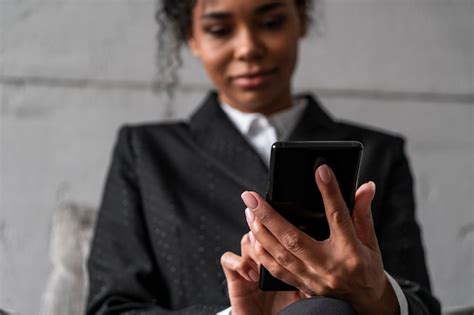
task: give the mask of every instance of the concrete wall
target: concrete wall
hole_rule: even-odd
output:
[[[117,127],[126,122],[153,121],[186,116],[203,96],[209,83],[202,81],[203,71],[194,59],[185,53],[185,66],[181,72],[183,83],[170,112],[165,105],[165,98],[152,92],[149,84],[155,76],[155,25],[153,20],[154,0],[84,0],[80,1],[54,0],[0,0],[0,95],[1,99],[0,194],[0,307],[26,314],[36,314],[51,265],[47,256],[52,212],[64,201],[76,201],[97,206]],[[301,62],[295,84],[297,88],[318,93],[329,110],[337,117],[354,120],[405,134],[415,176],[419,211],[434,289],[446,308],[474,304],[474,199],[474,68],[474,5],[472,0],[332,0],[323,3],[324,14],[318,36],[314,31],[303,44]]]

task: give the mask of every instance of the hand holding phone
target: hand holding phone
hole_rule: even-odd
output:
[[[315,181],[315,171],[319,166],[326,164],[331,168],[339,184],[340,191],[349,210],[352,210],[357,186],[358,175],[363,146],[360,142],[352,141],[332,141],[330,142],[277,142],[272,147],[268,188],[266,199],[268,203],[286,219],[301,230],[316,240],[323,240],[328,238],[330,233],[322,197]],[[295,290],[297,289],[275,278],[262,266],[260,274],[260,289],[270,291]]]
[[[354,201],[352,216],[343,198],[333,171],[325,164],[316,170],[315,178],[323,200],[331,234],[330,239],[318,241],[303,232],[285,219],[256,192],[244,192],[242,198],[247,208],[245,213],[250,230],[251,248],[257,262],[270,269],[273,275],[294,286],[307,296],[327,296],[350,302],[357,314],[399,314],[399,304],[393,288],[387,275],[384,271],[383,263],[374,228],[371,212],[371,206],[375,191],[375,185],[372,181],[358,187]]]

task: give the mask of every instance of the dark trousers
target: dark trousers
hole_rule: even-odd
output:
[[[313,315],[317,314],[328,315],[356,315],[356,314],[351,305],[344,301],[336,299],[324,297],[315,297],[301,300],[291,304],[281,311],[278,315]]]

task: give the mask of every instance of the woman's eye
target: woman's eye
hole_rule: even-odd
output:
[[[205,28],[205,32],[216,38],[221,38],[226,36],[230,34],[232,30],[228,27],[222,27],[218,26],[220,27],[209,27]]]
[[[267,29],[272,30],[276,30],[282,27],[285,21],[285,17],[283,16],[279,16],[281,17],[278,17],[270,19],[263,21],[262,26]]]

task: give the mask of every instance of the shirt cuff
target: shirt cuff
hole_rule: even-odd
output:
[[[394,291],[398,301],[400,310],[400,315],[408,315],[408,303],[406,297],[397,281],[393,278],[385,271],[385,273]],[[228,313],[224,313],[222,314],[226,314]]]
[[[231,315],[231,311],[232,309],[233,308],[229,307],[228,308],[217,313],[216,315]]]

